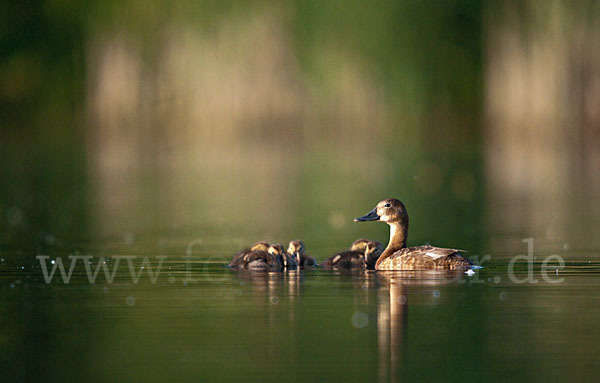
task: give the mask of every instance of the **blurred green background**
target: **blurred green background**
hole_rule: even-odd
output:
[[[536,237],[538,246],[562,249],[567,242],[573,247],[597,247],[594,231],[600,221],[600,151],[600,5],[598,1],[424,1],[201,1],[23,1],[4,1],[0,7],[0,230],[4,247],[17,248],[28,256],[61,245],[70,251],[79,243],[128,243],[146,238],[151,250],[160,236],[180,238],[179,252],[190,239],[203,238],[205,250],[226,257],[241,246],[260,239],[283,241],[300,236],[321,258],[364,235],[386,240],[385,225],[352,225],[352,218],[368,211],[380,199],[394,196],[405,201],[412,219],[409,243],[431,242],[441,246],[462,246],[478,253],[501,252],[524,248],[520,238]]]

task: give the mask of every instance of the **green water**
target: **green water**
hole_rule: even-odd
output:
[[[232,272],[217,260],[230,255],[196,251],[189,260],[163,243],[152,248],[127,238],[129,242],[80,247],[79,256],[95,253],[89,270],[95,271],[102,248],[111,271],[117,254],[131,256],[135,274],[141,272],[138,282],[134,283],[125,257],[121,260],[111,284],[101,270],[94,284],[89,282],[82,259],[78,259],[69,283],[65,284],[58,270],[50,283],[46,283],[39,261],[17,263],[10,257],[14,250],[3,250],[0,267],[1,325],[0,347],[3,375],[14,381],[238,381],[372,381],[431,380],[458,381],[553,380],[588,381],[599,375],[600,330],[596,323],[600,315],[600,259],[595,252],[569,252],[565,267],[556,272],[556,266],[541,267],[545,254],[535,253],[536,261],[530,266],[522,260],[513,267],[513,279],[526,280],[530,271],[537,283],[515,283],[508,274],[511,253],[484,260],[485,268],[473,275],[437,273],[383,272],[340,273],[318,269],[284,273]],[[68,253],[56,252],[45,260],[48,271],[59,258],[69,265]],[[155,282],[147,275],[148,263],[140,270],[144,255],[148,257]],[[325,257],[320,248],[312,248],[320,261]],[[160,272],[158,256],[163,256]]]

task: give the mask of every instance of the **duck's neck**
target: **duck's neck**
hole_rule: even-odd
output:
[[[385,259],[390,256],[397,251],[401,249],[406,247],[407,243],[408,222],[396,222],[392,223],[389,223],[390,229],[390,239],[388,244],[386,248],[379,258],[376,264],[379,264]]]

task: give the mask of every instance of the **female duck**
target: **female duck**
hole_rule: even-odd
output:
[[[296,262],[298,267],[303,267],[316,266],[317,264],[316,259],[306,254],[304,245],[302,241],[298,240],[292,240],[289,244],[287,252]]]
[[[442,269],[453,270],[459,268],[471,268],[473,263],[459,254],[461,250],[426,246],[406,247],[408,225],[409,221],[406,209],[402,202],[396,199],[387,199],[379,202],[375,208],[367,214],[354,220],[355,222],[370,221],[381,221],[387,223],[390,227],[390,240],[387,247],[376,262],[375,270],[409,270]]]
[[[360,239],[355,241],[354,241],[349,250],[341,252],[329,258],[323,262],[321,266],[328,269],[374,269],[374,265],[382,251],[382,245],[376,241],[370,241],[366,239]]]

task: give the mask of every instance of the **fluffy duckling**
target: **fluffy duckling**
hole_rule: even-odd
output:
[[[379,257],[383,253],[384,249],[382,244],[376,241],[368,241],[364,253],[364,260],[367,269],[371,270],[375,270],[375,265]]]
[[[304,245],[302,241],[298,240],[292,240],[289,244],[287,251],[288,254],[295,258],[296,262],[299,267],[305,267],[316,266],[317,264],[316,259],[306,254]]]
[[[261,241],[254,244],[251,248],[247,248],[237,252],[233,257],[228,266],[234,268],[239,266],[245,255],[253,251],[261,251],[268,252],[270,245],[268,242]]]
[[[293,256],[287,252],[285,252],[283,246],[280,244],[275,244],[271,246],[275,249],[273,250],[277,257],[279,257],[284,268],[288,270],[294,270],[298,268],[297,259]]]
[[[453,270],[458,268],[467,269],[473,266],[472,262],[461,255],[460,250],[427,246],[406,247],[409,218],[404,203],[396,199],[386,199],[379,202],[375,208],[365,215],[354,220],[355,222],[372,221],[381,221],[387,223],[390,227],[390,242],[375,264],[375,270],[416,270],[439,269]]]
[[[353,242],[349,250],[341,252],[329,258],[322,263],[322,267],[329,269],[373,269],[376,261],[382,251],[382,246],[379,242],[366,239],[360,239]]]
[[[285,267],[283,247],[280,245],[271,245],[265,242],[258,242],[249,249],[238,252],[233,258],[229,265],[229,267],[240,269],[250,270],[281,271]]]

